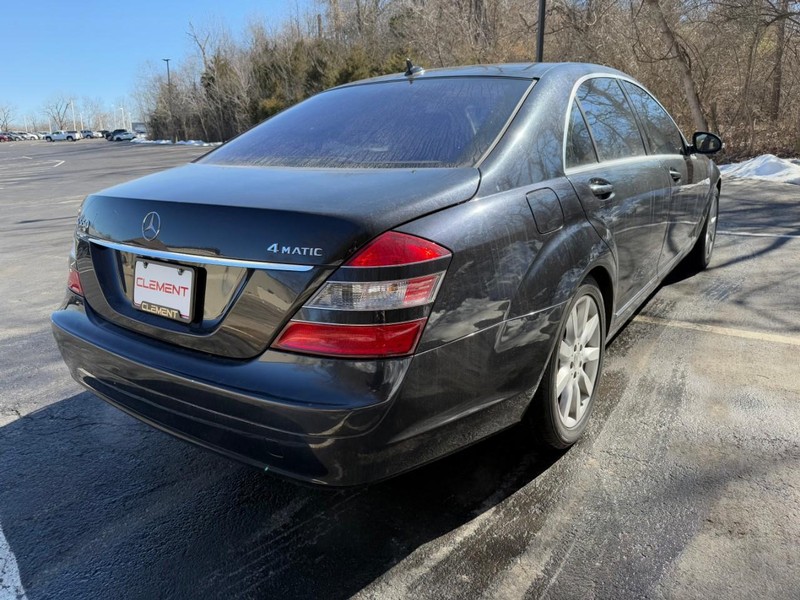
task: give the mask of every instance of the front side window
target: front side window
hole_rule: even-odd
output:
[[[645,155],[645,148],[633,112],[617,81],[612,78],[595,78],[587,81],[580,86],[577,96],[594,139],[599,159],[603,161]]]
[[[371,83],[335,89],[317,95],[273,117],[211,153],[200,161],[212,164],[328,168],[403,168],[472,166],[494,142],[531,84],[530,80],[490,77],[450,77]]]
[[[566,168],[574,167],[597,162],[597,158],[589,131],[576,100],[572,105],[566,146],[565,150]]]
[[[681,154],[683,150],[683,141],[679,130],[669,115],[658,103],[653,97],[640,87],[628,82],[622,82],[633,106],[643,125],[645,134],[653,154]]]

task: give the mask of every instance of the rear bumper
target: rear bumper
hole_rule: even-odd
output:
[[[74,379],[104,399],[142,421],[181,438],[256,467],[315,484],[335,486],[357,485],[383,479],[440,457],[519,421],[541,373],[530,367],[532,358],[543,366],[550,349],[544,342],[523,351],[512,347],[512,355],[525,354],[525,369],[515,376],[508,356],[497,358],[496,382],[485,374],[496,360],[493,342],[502,337],[494,327],[458,342],[409,358],[380,361],[354,361],[300,356],[272,351],[251,362],[221,359],[191,351],[185,351],[125,330],[96,317],[75,300],[52,315],[53,334]],[[529,324],[547,329],[554,316],[540,312]]]

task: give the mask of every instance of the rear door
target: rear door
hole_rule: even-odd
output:
[[[706,196],[708,175],[706,164],[696,156],[687,153],[684,139],[674,121],[666,111],[647,91],[630,82],[621,82],[631,102],[639,120],[651,154],[658,158],[669,177],[671,188],[669,203],[668,225],[659,262],[659,272],[671,268],[673,261],[693,243],[694,236],[702,213],[702,204]]]
[[[565,171],[580,199],[588,218],[609,244],[617,259],[618,268],[616,303],[618,313],[657,275],[658,262],[665,233],[669,202],[670,184],[668,175],[659,159],[648,155],[634,114],[617,80],[609,77],[598,77],[586,81],[578,88],[575,101],[571,107],[565,154]]]

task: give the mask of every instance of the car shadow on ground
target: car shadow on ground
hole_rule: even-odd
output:
[[[29,599],[48,597],[98,598],[157,597],[349,597],[422,545],[464,524],[520,489],[555,462],[560,455],[539,453],[523,428],[514,428],[422,469],[370,487],[337,491],[304,487],[245,467],[175,439],[142,424],[86,392],[51,405],[0,428],[0,524],[18,563],[22,582]]]

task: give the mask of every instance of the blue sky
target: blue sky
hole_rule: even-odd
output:
[[[82,97],[97,98],[109,106],[117,105],[124,98],[133,109],[132,93],[148,62],[164,68],[163,58],[172,58],[171,67],[176,67],[193,49],[187,34],[190,21],[197,27],[218,23],[225,24],[234,35],[242,35],[251,19],[258,19],[277,27],[290,16],[314,5],[313,0],[137,0],[130,2],[113,2],[93,0],[64,1],[44,0],[7,0],[2,3],[3,34],[0,38],[0,105],[13,105],[19,126],[23,125],[23,116],[37,115],[48,98],[58,94],[74,97],[78,103]]]

